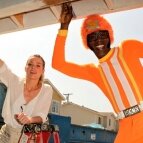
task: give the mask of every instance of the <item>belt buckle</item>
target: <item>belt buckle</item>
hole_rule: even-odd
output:
[[[141,111],[138,105],[134,105],[136,106],[133,106],[124,110],[123,111],[123,112],[125,116],[125,118],[131,116],[140,112],[141,112]]]

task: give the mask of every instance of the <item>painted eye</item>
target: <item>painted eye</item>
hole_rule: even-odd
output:
[[[29,66],[32,66],[32,64],[30,63],[26,64]]]
[[[41,65],[36,65],[37,67],[41,67]]]

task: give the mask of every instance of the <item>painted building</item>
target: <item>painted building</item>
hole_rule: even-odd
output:
[[[66,116],[70,116],[71,118],[71,123],[74,124],[80,125],[87,126],[95,127],[105,129],[112,131],[117,131],[118,129],[118,121],[116,119],[116,115],[115,117],[114,113],[110,112],[100,112],[93,110],[90,109],[83,106],[80,106],[71,102],[66,102],[62,104],[61,113],[61,115]]]

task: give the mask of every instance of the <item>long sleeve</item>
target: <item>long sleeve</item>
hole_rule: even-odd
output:
[[[65,51],[65,47],[66,49],[65,45],[68,31],[66,30],[60,30],[57,36],[54,49],[52,61],[52,67],[57,70],[65,74],[75,78],[78,78],[91,81],[93,80],[89,72],[90,71],[95,73],[91,73],[96,75],[99,74],[99,72],[96,67],[92,64],[81,65],[74,63],[66,61],[65,56],[66,52]],[[94,70],[91,69],[95,68],[94,69]]]

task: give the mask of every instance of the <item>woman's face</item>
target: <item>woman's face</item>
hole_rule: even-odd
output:
[[[101,30],[94,32],[88,35],[87,38],[87,42],[89,47],[95,54],[99,59],[103,57],[107,54],[110,49],[110,41],[109,34],[107,30]]]
[[[44,75],[44,64],[41,58],[40,57],[32,56],[28,59],[28,60],[26,64],[25,70],[26,72],[26,77],[30,79],[32,79],[39,80],[42,75],[43,73]]]

